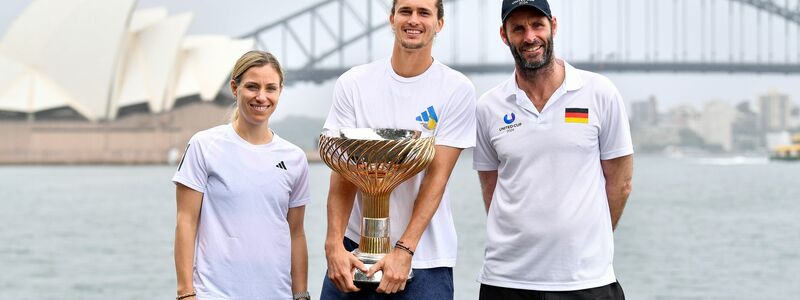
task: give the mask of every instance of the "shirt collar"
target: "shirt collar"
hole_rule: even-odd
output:
[[[565,83],[564,85],[567,91],[574,91],[579,89],[583,86],[583,82],[579,70],[575,68],[570,64],[564,60],[565,70]]]
[[[563,59],[565,72],[565,78],[562,87],[568,92],[574,91],[579,89],[583,86],[583,82],[579,72],[581,72]],[[506,95],[506,99],[510,100],[523,99],[527,100],[527,97],[524,92],[519,87],[516,81],[515,72],[514,72],[506,83],[504,90]]]

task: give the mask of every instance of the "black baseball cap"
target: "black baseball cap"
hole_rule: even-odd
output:
[[[546,17],[551,18],[552,17],[548,1],[546,0],[503,0],[501,17],[504,24],[510,14],[515,10],[519,8],[524,6],[531,7],[537,9],[543,13]]]

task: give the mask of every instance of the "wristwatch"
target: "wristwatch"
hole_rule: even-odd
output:
[[[300,299],[308,300],[312,300],[308,291],[303,291],[305,292],[301,292],[293,294],[293,299],[296,300],[302,300]]]

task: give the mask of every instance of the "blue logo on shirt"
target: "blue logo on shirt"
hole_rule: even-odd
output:
[[[515,121],[515,117],[516,118],[514,113],[510,113],[510,119],[508,114],[504,116],[503,121],[504,119],[505,124],[511,124]]]
[[[436,128],[438,121],[438,117],[433,106],[431,106],[427,108],[427,110],[422,112],[421,115],[416,117],[416,121],[420,122],[423,127],[429,130],[433,130]]]

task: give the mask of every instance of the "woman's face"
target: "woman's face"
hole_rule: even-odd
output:
[[[256,126],[265,124],[276,108],[282,88],[280,82],[280,75],[271,64],[249,68],[242,76],[240,84],[237,86],[234,82],[230,82],[233,92],[238,104],[239,116],[243,121]]]

